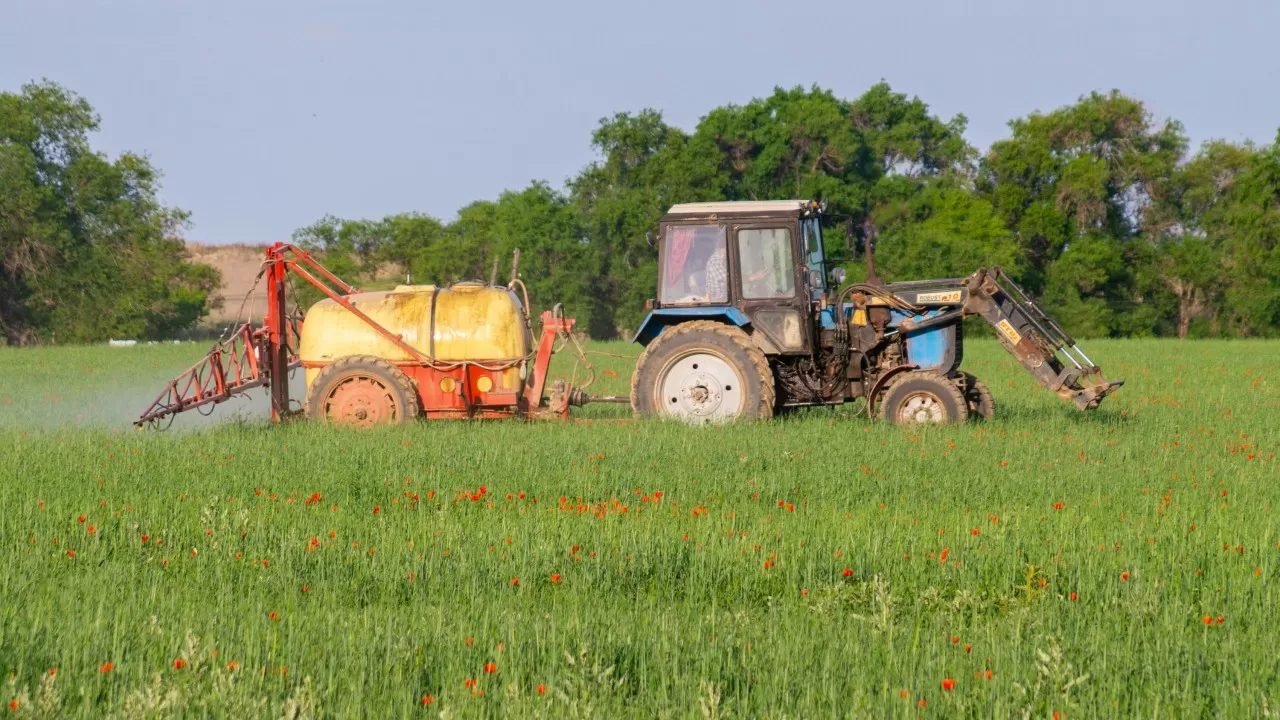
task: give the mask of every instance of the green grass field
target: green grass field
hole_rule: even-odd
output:
[[[906,431],[868,422],[858,405],[715,429],[631,421],[624,406],[587,407],[579,423],[426,423],[361,432],[304,424],[271,428],[265,421],[178,422],[169,433],[135,433],[128,424],[164,382],[203,352],[201,345],[0,350],[0,661],[8,716],[367,717],[1120,717],[1257,717],[1280,712],[1280,532],[1272,508],[1280,502],[1279,342],[1089,342],[1090,354],[1127,387],[1088,416],[1037,387],[990,339],[966,346],[965,368],[987,380],[998,402],[996,421]],[[602,358],[601,392],[625,392],[631,368],[627,360]],[[635,352],[619,343],[599,350]]]

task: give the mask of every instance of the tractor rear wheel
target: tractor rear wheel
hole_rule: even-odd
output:
[[[417,393],[412,381],[396,366],[382,359],[371,356],[348,356],[332,362],[317,375],[308,392],[306,406],[309,417],[319,421],[363,427],[407,422],[417,417],[420,411]]]
[[[889,386],[882,394],[878,406],[880,418],[897,425],[962,422],[967,419],[969,412],[967,403],[960,391],[950,379],[936,374],[911,372],[903,375]]]
[[[983,420],[989,420],[994,417],[995,409],[994,399],[985,383],[981,380],[969,373],[961,373],[966,379],[964,396],[967,404],[970,418],[979,418]]]
[[[693,424],[726,422],[741,419],[766,419],[772,416],[775,399],[774,378],[766,357],[741,329],[712,321],[700,320],[669,327],[649,345],[639,359],[632,378],[631,405],[637,415],[671,418]]]

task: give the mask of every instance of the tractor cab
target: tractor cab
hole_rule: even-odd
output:
[[[659,228],[659,289],[650,314],[635,339],[645,345],[659,335],[665,327],[696,318],[714,319],[742,327],[751,325],[755,342],[768,354],[811,354],[814,341],[810,305],[827,293],[827,270],[819,218],[822,208],[813,201],[789,200],[784,201],[691,203],[676,205],[662,218]]]

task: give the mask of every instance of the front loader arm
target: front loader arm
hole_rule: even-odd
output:
[[[994,327],[1003,347],[1044,386],[1083,410],[1095,409],[1104,398],[1123,384],[1123,380],[1107,381],[1077,343],[999,268],[981,269],[963,280],[966,296],[962,307],[964,315],[979,315]],[[1071,367],[1065,367],[1058,356],[1059,351],[1071,363]]]

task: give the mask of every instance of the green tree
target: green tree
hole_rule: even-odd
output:
[[[1160,219],[1187,143],[1180,125],[1173,120],[1157,125],[1141,102],[1114,91],[1106,95],[1094,93],[1074,104],[1046,114],[1036,113],[1010,123],[1012,138],[996,142],[982,161],[977,188],[991,202],[1006,226],[1016,233],[1024,263],[1023,284],[1042,296],[1067,328],[1081,334],[1147,334],[1157,331],[1159,311],[1141,307],[1146,298],[1139,290],[1141,261],[1149,256],[1141,235]]]
[[[90,147],[89,134],[97,130],[100,120],[86,100],[52,82],[25,84],[20,93],[0,93],[0,237],[0,337],[13,344],[47,341],[88,342],[114,335],[147,338],[163,337],[193,324],[206,313],[209,294],[218,284],[217,274],[211,267],[187,263],[179,232],[188,220],[185,212],[163,206],[158,200],[159,174],[145,157],[126,152],[113,162]]]
[[[714,144],[703,138],[691,139],[687,134],[666,124],[657,111],[645,110],[635,114],[623,113],[601,120],[592,137],[592,145],[602,157],[569,182],[569,191],[586,236],[601,265],[597,284],[600,306],[589,327],[593,337],[613,337],[619,329],[630,330],[636,328],[644,315],[643,302],[655,293],[657,278],[657,251],[645,241],[646,233],[656,229],[658,220],[670,206],[682,202],[723,200],[727,176],[720,171]]]

